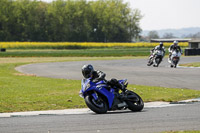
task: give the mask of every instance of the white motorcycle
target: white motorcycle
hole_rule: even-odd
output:
[[[153,51],[155,52],[151,53],[151,55],[149,57],[148,61],[147,66],[151,66],[153,63],[154,65],[152,66],[156,67],[158,67],[161,62],[163,57],[164,57],[164,53],[163,50],[157,50],[159,49],[155,50]]]
[[[168,57],[168,62],[169,62],[171,67],[174,68],[172,67],[176,68],[178,63],[179,63],[181,54],[181,52],[177,50],[173,50],[171,55],[169,59]]]

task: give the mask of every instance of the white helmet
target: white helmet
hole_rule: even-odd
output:
[[[176,40],[175,39],[174,44],[178,44],[178,41]]]

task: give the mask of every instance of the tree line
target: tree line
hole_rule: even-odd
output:
[[[138,38],[141,31],[139,24],[141,17],[140,11],[136,9],[134,10],[130,8],[128,3],[126,3],[122,0],[98,0],[94,1],[80,0],[59,0],[53,1],[49,3],[43,1],[31,0],[0,0],[0,41],[23,41],[64,42],[129,42],[134,39]]]
[[[195,33],[193,34],[189,34],[183,35],[180,37],[175,36],[173,33],[169,32],[164,33],[163,36],[160,36],[158,32],[156,31],[149,31],[147,35],[146,36],[142,36],[140,37],[140,41],[150,41],[152,39],[169,39],[180,38],[184,38],[199,39],[200,37],[200,32]]]

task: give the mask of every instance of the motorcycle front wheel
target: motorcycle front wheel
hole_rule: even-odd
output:
[[[131,91],[130,92],[129,90],[128,95],[132,95],[135,96],[136,99],[138,99],[137,102],[129,100],[126,101],[127,104],[129,109],[132,111],[136,112],[137,111],[141,111],[144,107],[144,103],[141,97],[135,93]]]
[[[151,66],[153,63],[152,59],[149,59],[147,65],[147,66]]]
[[[94,112],[98,114],[102,114],[107,112],[108,108],[107,103],[104,101],[103,100],[100,96],[97,102],[92,96],[88,95],[85,97],[85,102],[88,107]]]

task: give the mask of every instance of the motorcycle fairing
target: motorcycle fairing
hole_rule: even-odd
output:
[[[175,60],[180,60],[181,53],[177,50],[173,50],[172,53],[172,54],[170,58],[170,60],[168,57],[168,61],[170,64],[174,62],[171,62]]]
[[[114,97],[115,97],[113,93],[114,91],[115,90],[111,88],[109,92],[108,89],[106,89],[107,86],[104,81],[100,81],[96,83],[90,81],[92,80],[88,79],[83,79],[82,82],[82,88],[80,93],[84,94],[83,95],[83,97],[85,97],[87,93],[88,92],[93,91],[92,95],[96,101],[98,98],[98,97],[97,93],[103,94],[101,95],[103,95],[107,98],[109,106],[109,110],[111,108],[113,103]],[[87,87],[89,83],[90,87],[87,88]],[[96,93],[94,92],[98,92]]]

